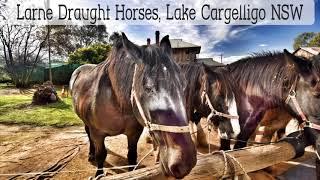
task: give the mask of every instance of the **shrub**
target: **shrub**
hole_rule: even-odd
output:
[[[7,72],[6,72],[4,68],[0,67],[0,83],[7,83],[12,82],[11,78],[10,77]]]
[[[75,52],[70,54],[68,59],[68,63],[73,64],[97,64],[105,60],[106,60],[107,56],[111,49],[111,46],[107,44],[96,44],[86,47],[77,49]]]

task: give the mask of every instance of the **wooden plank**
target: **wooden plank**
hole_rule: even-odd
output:
[[[259,170],[279,163],[285,161],[287,161],[295,157],[295,150],[292,145],[286,142],[282,142],[274,144],[261,146],[249,147],[245,149],[233,151],[228,151],[227,154],[237,159],[237,160],[245,170],[247,172],[251,172]],[[207,177],[219,178],[223,176],[225,169],[225,162],[222,153],[215,153],[213,154],[203,155],[199,155],[198,158],[197,164],[190,173],[190,174],[183,179],[187,180],[196,179],[201,179]],[[108,180],[114,179],[121,180],[130,180],[137,179],[141,180],[150,179],[163,179],[165,178],[161,172],[160,165],[156,165],[154,166],[148,167],[134,171],[117,175],[105,177],[101,179]],[[239,165],[233,160],[229,159],[227,168],[224,177],[231,177],[235,175],[240,175],[244,173]]]

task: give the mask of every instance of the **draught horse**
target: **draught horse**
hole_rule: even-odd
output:
[[[235,145],[235,148],[241,148],[246,146],[246,142],[256,129],[258,125],[267,111],[276,108],[281,108],[302,122],[305,122],[306,126],[311,126],[320,122],[317,118],[320,114],[319,112],[320,108],[320,77],[315,66],[311,62],[295,56],[290,53],[285,49],[283,53],[270,53],[260,54],[234,62],[227,67],[233,83],[233,90],[236,99],[241,131],[237,138],[238,140]],[[317,134],[311,130],[310,137],[315,145],[318,138]]]
[[[225,75],[226,73],[224,69],[217,67],[218,68],[211,67],[201,63],[193,63],[189,64],[180,64],[181,70],[185,76],[187,81],[187,86],[185,90],[186,106],[187,116],[190,121],[197,125],[202,117],[209,118],[209,120],[218,130],[221,137],[220,140],[220,150],[230,150],[230,142],[226,139],[235,138],[234,128],[233,130],[234,124],[238,124],[238,120],[237,113],[236,105],[231,85],[228,79]],[[199,126],[197,131],[201,131]],[[229,115],[232,114],[233,116]]]
[[[287,111],[283,108],[278,108],[268,110],[265,114],[259,126],[263,128],[257,129],[256,133],[259,133],[260,138],[262,142],[270,142],[273,137],[277,137],[274,139],[280,139],[284,133],[287,125],[292,118],[297,118],[295,115]],[[317,122],[320,120],[319,107],[320,99],[318,94],[316,93],[320,91],[315,89],[315,91],[313,91],[313,95],[318,98],[314,99],[311,99],[307,96],[302,99],[302,103],[308,103],[309,99],[315,106],[309,106],[305,107],[299,112],[303,114],[302,116],[306,116],[307,120],[311,120],[313,122],[304,128],[305,134],[307,137],[316,148],[318,155],[320,151],[319,145],[320,141],[318,137],[318,133],[320,132],[320,127]],[[320,55],[311,58],[312,67],[317,73],[320,77]],[[320,159],[317,159],[316,161],[317,179],[320,179]],[[307,125],[302,118],[298,118],[299,122],[302,126]],[[309,61],[308,63],[310,67],[310,60],[306,60]],[[312,81],[317,81],[317,79],[313,79]],[[298,107],[301,104],[298,102]]]
[[[85,65],[78,68],[73,74],[70,82],[70,86],[73,98],[74,109],[78,116],[83,120],[90,142],[89,160],[95,160],[98,168],[96,176],[103,174],[103,166],[107,153],[104,142],[105,136],[113,136],[121,134],[125,134],[128,139],[128,161],[129,165],[135,165],[137,162],[137,143],[142,132],[144,125],[148,128],[153,139],[160,148],[160,164],[165,175],[177,178],[182,178],[187,175],[196,164],[196,150],[191,138],[187,121],[183,91],[185,84],[184,78],[180,72],[179,66],[173,61],[170,41],[167,35],[161,41],[160,47],[156,46],[141,47],[136,45],[128,40],[125,34],[121,35],[115,44],[107,60],[99,65]]]

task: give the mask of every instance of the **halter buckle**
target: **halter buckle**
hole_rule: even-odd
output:
[[[296,97],[296,91],[295,90],[291,90],[289,93],[289,97]]]

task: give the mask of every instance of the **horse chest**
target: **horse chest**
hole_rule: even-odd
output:
[[[129,113],[124,115],[121,111],[120,112],[118,107],[112,104],[107,104],[103,107],[98,107],[95,112],[95,119],[94,123],[97,129],[101,129],[100,130],[105,132],[110,135],[116,135],[125,133],[126,129],[128,129],[128,126],[132,126],[132,124],[136,124],[137,123],[133,115]]]

